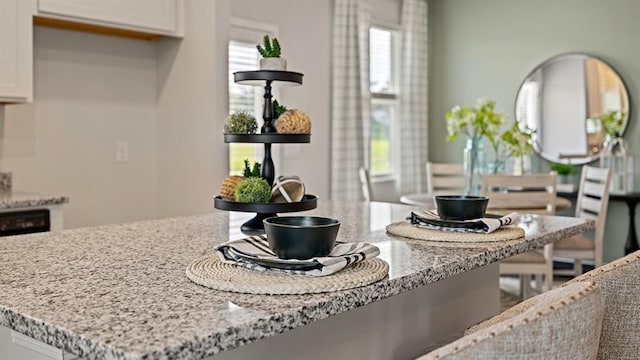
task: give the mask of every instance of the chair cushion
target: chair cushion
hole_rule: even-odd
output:
[[[500,319],[481,329],[462,338],[422,356],[419,360],[438,359],[524,359],[528,358],[545,359],[596,359],[603,313],[603,301],[600,289],[595,284],[585,282],[553,290],[530,299],[516,307],[519,311],[512,311],[508,317],[499,315]]]
[[[560,241],[554,243],[554,249],[561,250],[567,249],[570,250],[595,250],[595,242],[585,237],[580,235],[570,237],[561,239]]]
[[[566,286],[579,282],[594,282],[602,289],[604,300],[604,313],[601,337],[598,352],[598,359],[640,359],[640,250],[613,262],[584,274],[568,282]]]

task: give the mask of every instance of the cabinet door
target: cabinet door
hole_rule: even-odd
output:
[[[17,103],[31,101],[33,89],[32,81],[33,77],[33,58],[32,15],[35,10],[32,1],[16,0],[1,0],[0,5],[0,103]]]
[[[179,35],[178,22],[177,17],[180,13],[177,7],[182,4],[182,0],[38,0],[38,15],[50,15],[71,21],[94,24],[118,28],[130,29],[170,35]]]

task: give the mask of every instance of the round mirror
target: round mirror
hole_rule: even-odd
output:
[[[602,150],[608,132],[618,132],[621,136],[627,125],[629,114],[629,102],[627,90],[619,75],[609,65],[594,57],[582,54],[564,54],[547,60],[534,69],[524,80],[518,92],[515,111],[516,118],[522,128],[526,127],[534,131],[534,150],[542,157],[553,162],[576,164],[585,164],[597,159]],[[612,119],[618,120],[614,127]]]

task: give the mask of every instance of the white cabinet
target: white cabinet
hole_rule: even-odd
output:
[[[126,30],[137,31],[145,33],[181,37],[183,33],[183,14],[184,0],[38,0],[38,16],[53,19],[75,23],[79,23]]]
[[[33,94],[33,55],[32,16],[35,10],[33,1],[17,0],[1,0],[0,5],[0,103],[18,103],[31,101]]]
[[[0,359],[23,360],[71,360],[78,359],[78,357],[46,344],[37,340],[31,338],[2,326],[0,326]]]

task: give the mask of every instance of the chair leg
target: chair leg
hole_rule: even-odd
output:
[[[521,292],[522,300],[524,300],[528,299],[531,295],[531,275],[529,274],[522,274],[520,275],[521,283]]]
[[[580,259],[574,259],[574,274],[576,277],[582,274],[582,263]]]

